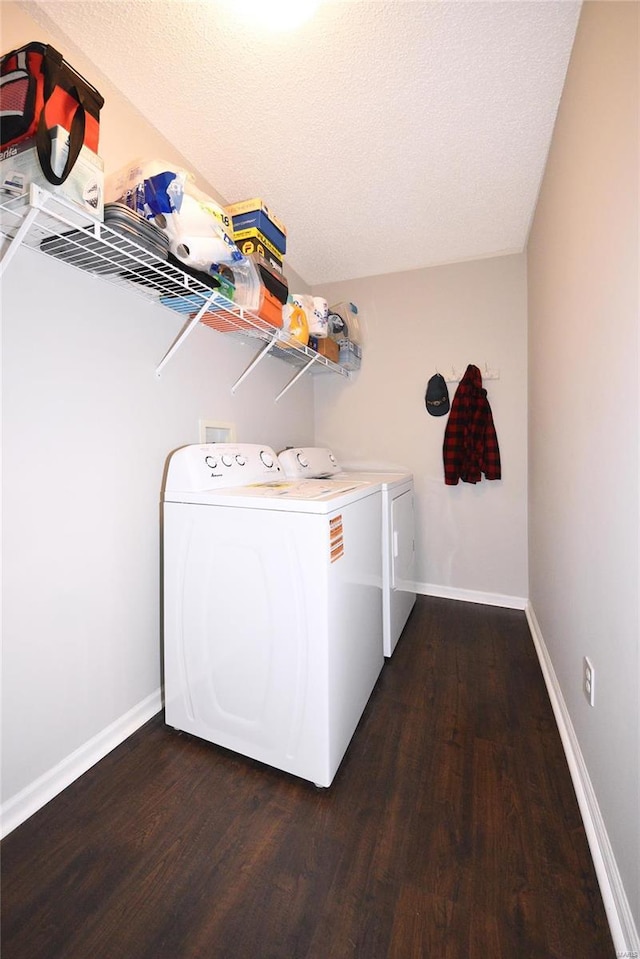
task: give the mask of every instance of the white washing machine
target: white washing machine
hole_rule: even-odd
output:
[[[256,445],[208,444],[181,448],[169,458],[163,502],[165,716],[167,724],[323,786],[330,786],[383,666],[382,638],[381,485],[352,481],[286,481],[273,449]]]
[[[330,449],[315,447],[287,449],[279,454],[279,462],[287,476],[296,478],[327,477],[337,481],[355,481],[382,483],[383,630],[384,656],[391,657],[416,600],[415,585],[414,507],[413,477],[411,473],[374,471],[343,471]]]

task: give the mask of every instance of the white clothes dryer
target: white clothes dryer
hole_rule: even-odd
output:
[[[207,444],[182,448],[169,457],[163,500],[165,715],[167,724],[325,787],[331,784],[383,666],[382,638],[381,485],[353,481],[286,481],[274,451],[263,445]]]
[[[391,657],[416,601],[415,581],[414,487],[412,474],[407,472],[343,470],[330,449],[317,447],[284,449],[279,455],[279,461],[286,476],[302,479],[324,477],[339,481],[381,482],[382,493],[383,633],[384,656]]]

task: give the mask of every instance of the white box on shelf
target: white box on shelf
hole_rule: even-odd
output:
[[[82,226],[104,220],[104,182],[103,161],[97,154],[83,146],[70,174],[62,185],[50,184],[41,169],[34,136],[2,151],[0,155],[0,202],[27,195],[32,183],[70,202],[81,211],[77,217],[77,225]],[[61,125],[53,128],[52,149],[52,167],[59,176],[64,167],[69,150],[69,133]],[[69,218],[76,222],[76,218],[72,213]]]

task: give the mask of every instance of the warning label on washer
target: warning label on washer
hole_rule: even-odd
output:
[[[333,563],[344,555],[344,540],[342,515],[340,514],[330,519],[329,523],[330,531],[330,561]]]

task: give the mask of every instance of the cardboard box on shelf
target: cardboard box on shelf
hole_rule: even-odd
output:
[[[276,249],[283,256],[286,252],[286,234],[281,231],[269,217],[268,215],[261,210],[251,210],[238,214],[233,214],[232,219],[233,229],[234,233],[249,229],[255,229],[261,232],[264,236]],[[229,212],[228,206],[225,212]]]
[[[234,233],[234,242],[242,254],[249,257],[256,252],[261,256],[273,267],[282,273],[283,267],[283,261],[281,256],[275,248],[266,239],[260,231],[256,230],[244,230],[240,234]]]
[[[328,359],[337,364],[339,360],[340,349],[336,341],[327,337],[322,338],[317,338],[317,352]]]
[[[287,232],[287,228],[283,223],[266,204],[261,198],[253,198],[242,201],[238,201],[224,207],[231,216],[241,215],[251,212],[261,212],[271,221],[276,228],[286,236]]]

